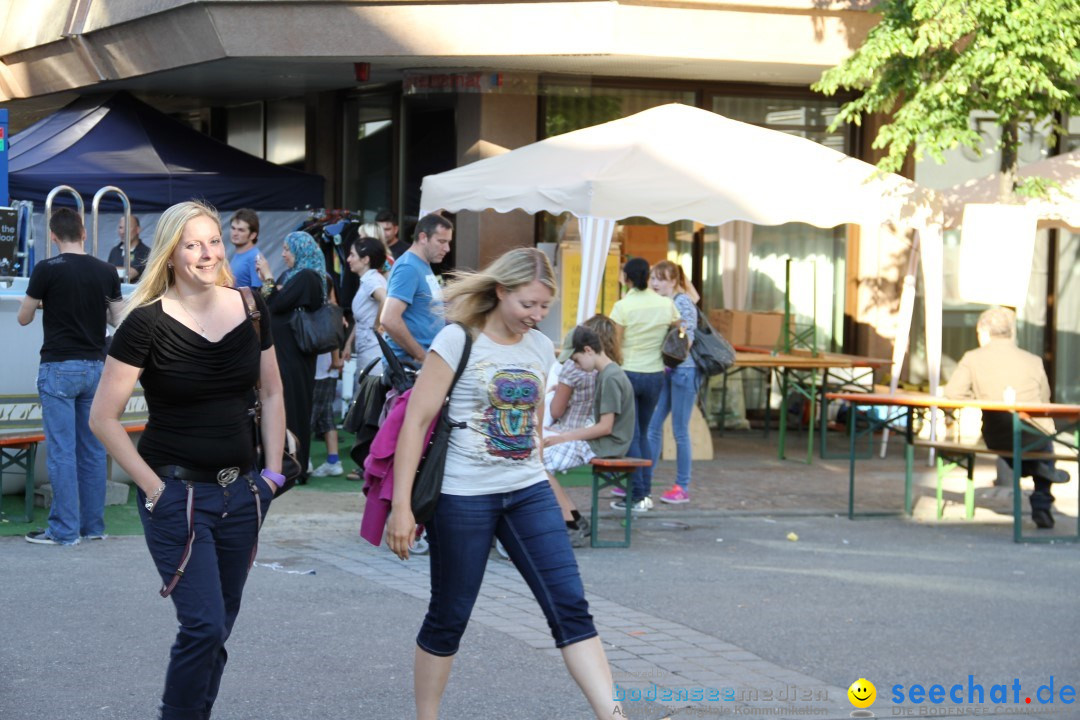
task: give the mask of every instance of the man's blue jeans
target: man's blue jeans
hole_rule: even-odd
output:
[[[103,369],[103,362],[90,360],[69,360],[40,364],[37,384],[41,405],[46,445],[48,473],[53,495],[48,522],[48,535],[62,544],[74,544],[82,536],[103,534],[106,481],[106,451],[89,429],[89,412]]]
[[[670,412],[672,419],[672,429],[677,451],[677,475],[676,482],[684,491],[688,490],[691,477],[692,455],[692,447],[689,430],[689,423],[695,401],[699,383],[696,366],[679,366],[664,373],[659,398],[648,428],[648,438],[653,466],[641,469],[650,487],[654,469],[661,453],[663,424]]]
[[[663,372],[645,373],[625,371],[634,391],[636,419],[632,441],[628,453],[629,457],[648,459],[653,456],[648,437],[648,427],[659,398],[664,375]],[[636,468],[632,475],[633,494],[631,498],[635,503],[651,494],[651,475],[647,479],[640,468]]]

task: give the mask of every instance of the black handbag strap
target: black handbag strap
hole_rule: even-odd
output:
[[[695,308],[697,315],[696,330],[708,334],[712,334],[712,328],[701,309],[695,306]]]
[[[399,394],[404,392],[412,386],[413,380],[406,371],[402,362],[396,355],[383,336],[373,329],[382,354],[387,366],[387,378],[390,384]]]
[[[249,319],[255,331],[261,352],[261,313],[258,309],[251,287],[240,287],[238,289],[243,298]],[[258,432],[261,421],[261,371],[254,385],[255,392],[254,405],[250,412],[253,416]],[[257,436],[255,440],[257,446],[261,444],[261,439]]]
[[[258,309],[251,287],[240,287],[238,289],[243,298],[247,312],[247,315],[253,326],[259,345],[261,352],[261,311]],[[258,402],[258,392],[261,388],[261,378],[256,380],[255,388],[257,393],[256,398]]]
[[[444,402],[444,407],[448,408],[452,392],[466,368],[471,352],[473,342],[471,334],[469,330],[464,324],[457,322],[456,324],[463,330],[465,337],[463,350],[450,387],[447,392],[446,398]],[[455,423],[448,419],[449,423],[451,427],[456,427],[460,429],[466,427],[466,422]]]

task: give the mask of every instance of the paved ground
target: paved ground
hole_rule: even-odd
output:
[[[992,465],[980,472],[980,511],[973,523],[951,518],[939,524],[922,501],[916,519],[884,518],[851,522],[846,519],[847,463],[780,463],[758,435],[740,434],[718,442],[717,461],[696,464],[694,502],[638,517],[631,550],[580,549],[578,559],[620,691],[644,693],[645,700],[627,702],[628,717],[655,719],[750,714],[760,717],[850,717],[846,686],[863,676],[878,686],[877,717],[970,713],[1076,719],[1080,713],[1060,697],[1064,685],[1080,686],[1080,650],[1076,645],[1079,545],[1017,545],[1012,542],[1008,498],[990,489]],[[258,565],[252,572],[215,718],[219,720],[411,718],[411,644],[427,603],[427,562],[421,557],[403,563],[356,537],[360,495],[297,491],[279,499],[265,528]],[[152,718],[173,631],[171,605],[156,595],[158,584],[141,539],[133,536],[67,548],[31,546],[16,538],[0,539],[0,596],[5,610],[0,658],[0,719]],[[552,646],[538,609],[513,567],[494,558],[447,692],[443,718],[586,718],[590,713]],[[892,703],[894,686],[962,685],[966,694],[969,677],[989,695],[993,686],[1020,683],[1019,703]],[[859,488],[868,508],[896,508],[903,492],[899,463],[869,460]],[[1075,529],[1076,496],[1074,483],[1059,491],[1059,529]],[[1036,691],[1053,677],[1055,702],[1040,706]],[[678,699],[679,691],[717,694],[715,701]],[[572,490],[585,509],[588,493]],[[670,482],[670,462],[659,471]]]

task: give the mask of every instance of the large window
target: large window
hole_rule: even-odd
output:
[[[839,110],[840,102],[809,97],[797,98],[729,96],[711,96],[711,107],[713,111],[732,119],[808,139],[831,148],[839,152],[848,152],[847,134],[842,128],[832,133],[827,129]]]
[[[661,89],[601,87],[575,84],[546,84],[541,88],[545,99],[544,136],[549,137],[629,116],[651,108],[670,103],[695,104],[697,94],[687,91]]]
[[[364,219],[371,222],[379,209],[392,207],[394,169],[394,114],[396,94],[374,94],[351,98],[345,102],[342,180],[342,207],[364,211]]]
[[[782,311],[786,292],[789,296],[796,323],[803,327],[816,325],[818,350],[840,349],[843,344],[843,316],[846,262],[846,228],[817,228],[800,222],[768,227],[738,222],[738,227],[707,228],[704,234],[701,280],[704,298],[710,307],[727,307],[757,311]],[[844,128],[829,133],[828,128],[840,106],[839,101],[808,97],[759,97],[735,95],[715,95],[710,98],[710,109],[729,118],[814,141],[842,153],[850,150],[849,134]],[[760,168],[759,173],[782,172],[782,168]],[[724,261],[723,252],[735,253],[737,257]],[[789,288],[787,270],[789,259],[791,263]],[[737,286],[725,289],[724,283]]]
[[[226,111],[226,139],[228,144],[252,155],[280,165],[303,169],[306,153],[306,122],[304,101],[300,99],[284,99],[272,101],[249,103],[228,107]]]

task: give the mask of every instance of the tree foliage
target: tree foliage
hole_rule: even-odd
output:
[[[963,145],[981,151],[982,138],[969,121],[972,111],[993,112],[1001,128],[1002,170],[1015,177],[1018,130],[1025,123],[1048,119],[1055,134],[1063,131],[1058,122],[1060,115],[1080,113],[1080,0],[881,0],[874,10],[882,17],[859,49],[843,63],[825,72],[814,88],[830,95],[842,89],[859,91],[863,94],[843,106],[833,125],[849,122],[859,123],[864,113],[894,113],[874,139],[873,148],[888,150],[878,165],[884,170],[897,171],[910,151],[920,160],[925,152],[941,163],[944,151]]]

